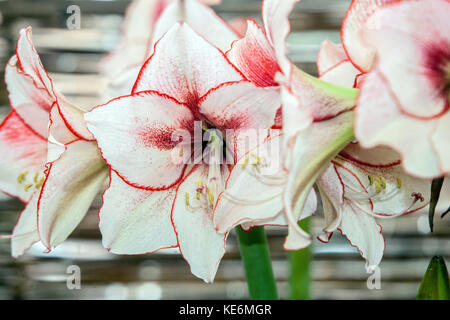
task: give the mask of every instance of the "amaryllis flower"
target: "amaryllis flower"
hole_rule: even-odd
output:
[[[108,80],[108,91],[106,95],[108,99],[122,95],[129,94],[143,63],[149,58],[153,51],[154,45],[167,31],[172,26],[179,21],[186,21],[194,30],[220,49],[224,51],[228,50],[232,42],[238,39],[237,34],[210,8],[205,5],[219,4],[221,0],[134,0],[127,9],[122,28],[122,38],[118,46],[100,62],[100,71]]]
[[[381,233],[381,226],[377,224],[375,218],[395,218],[422,209],[427,205],[430,191],[430,183],[406,175],[401,168],[401,160],[399,154],[387,147],[380,147],[369,149],[362,149],[358,142],[353,142],[342,151],[319,177],[317,181],[321,193],[326,223],[323,234],[318,239],[327,243],[334,231],[339,230],[360,252],[365,259],[369,268],[373,268],[380,263],[385,247],[385,241]],[[322,45],[319,51],[317,62],[320,78],[329,82],[351,87],[358,86],[360,71],[353,66],[346,54],[342,45],[336,45],[327,40]]]
[[[16,54],[10,60],[6,67],[5,78],[13,111],[7,117],[0,126],[0,148],[4,150],[2,158],[0,188],[5,192],[22,200],[27,204],[25,209],[21,214],[11,236],[12,242],[12,255],[16,257],[20,255],[34,243],[40,240],[49,248],[61,242],[71,233],[88,209],[92,200],[107,178],[106,166],[101,158],[95,143],[86,141],[91,136],[84,123],[82,110],[72,105],[61,94],[54,90],[52,82],[45,71],[31,40],[31,28],[21,30],[17,45]],[[96,171],[101,166],[105,169],[103,174]]]
[[[449,81],[450,49],[450,26],[448,22],[450,4],[448,0],[412,1],[375,1],[359,0],[352,3],[342,27],[343,46],[354,65],[363,73],[367,73],[362,80],[355,121],[355,134],[363,147],[371,147],[383,145],[389,146],[401,154],[403,168],[410,174],[424,178],[432,178],[448,174],[450,170],[450,142]]]
[[[280,212],[284,209],[285,215],[281,220],[289,222],[289,235],[285,244],[285,249],[300,249],[309,245],[312,238],[297,226],[297,220],[311,214],[315,207],[315,197],[312,185],[320,171],[348,140],[348,133],[352,131],[352,116],[341,114],[352,109],[355,104],[356,93],[353,89],[341,88],[321,81],[296,68],[288,58],[285,41],[290,29],[288,17],[296,1],[267,0],[263,2],[262,13],[264,29],[258,26],[256,22],[249,20],[246,34],[244,38],[234,43],[227,56],[243,73],[251,81],[257,86],[264,87],[277,93],[283,103],[283,107],[278,110],[275,127],[282,127],[283,137],[284,168],[271,177],[263,176],[267,183],[277,183],[278,193],[271,189],[275,193],[266,195],[272,204],[277,203],[276,211],[269,212],[250,207],[251,197],[247,202],[246,210],[236,210],[232,213],[214,217],[219,230],[226,230],[243,221],[250,226],[253,218],[255,224],[280,224]],[[232,184],[236,179],[231,179],[227,184],[227,190],[237,190]],[[304,131],[304,140],[297,139],[299,133]],[[307,154],[302,160],[296,153]],[[253,194],[253,198],[261,198],[259,194]],[[346,138],[341,142],[343,134]],[[297,140],[298,146],[294,147]]]
[[[276,111],[280,104],[279,97],[272,91],[257,87],[247,80],[228,60],[223,53],[190,28],[186,23],[176,23],[156,44],[154,53],[143,66],[130,95],[117,98],[94,109],[85,115],[89,129],[97,140],[103,156],[110,167],[111,184],[103,196],[104,203],[99,214],[104,246],[116,254],[140,254],[152,252],[163,248],[178,247],[182,255],[190,265],[192,273],[208,282],[212,281],[225,250],[226,233],[217,232],[212,219],[214,209],[229,173],[229,165],[221,161],[225,145],[239,155],[244,152],[235,148],[239,143],[240,133],[250,129],[269,129],[273,124]],[[207,160],[190,164],[185,161],[175,161],[174,154],[182,160],[190,159],[195,151],[195,127],[203,128],[209,134],[205,140]],[[230,139],[228,133],[229,129],[233,131]],[[226,143],[219,137],[226,136]]]

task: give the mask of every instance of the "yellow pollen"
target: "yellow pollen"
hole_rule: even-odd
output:
[[[202,187],[203,186],[203,182],[204,181],[201,180],[197,181],[197,185],[198,187]]]
[[[201,195],[201,191],[197,191],[196,194],[196,199],[199,200],[200,200]]]
[[[211,191],[208,188],[207,192],[208,196],[208,200],[211,206],[215,205],[214,204],[214,197]]]
[[[368,177],[369,181],[369,185],[372,185],[374,181],[373,182],[373,178],[370,174]]]
[[[386,179],[384,177],[380,177],[381,188],[382,187],[384,189],[386,189]]]
[[[397,188],[400,189],[401,189],[402,185],[402,180],[399,178],[397,178]]]
[[[30,183],[28,185],[27,183],[24,187],[24,191],[26,192],[34,185]]]
[[[36,182],[35,187],[37,189],[38,189],[42,186],[44,181],[44,177],[40,177],[42,178],[40,180]]]
[[[37,180],[39,176],[39,173],[36,173],[34,176],[33,180],[36,184],[38,180]]]
[[[379,177],[375,177],[375,182],[376,192],[379,193],[381,192],[381,186],[380,179]]]
[[[17,178],[17,182],[20,184],[24,182],[28,173],[28,171],[26,171],[24,172],[19,174]]]
[[[244,160],[244,161],[241,166],[243,167],[241,168],[245,170],[249,161],[249,159],[247,156]]]
[[[185,194],[185,202],[186,206],[190,206],[189,198],[189,194],[187,191]]]

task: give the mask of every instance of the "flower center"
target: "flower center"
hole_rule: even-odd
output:
[[[196,181],[195,194],[193,198],[188,191],[185,193],[185,200],[186,206],[189,211],[193,212],[199,209],[213,210],[216,201],[220,193],[224,190],[223,167],[225,165],[223,159],[224,146],[222,136],[218,130],[208,130],[208,137],[206,146],[203,152],[203,159],[208,165],[208,175],[206,180],[200,180]]]
[[[435,44],[433,44],[427,47],[425,53],[425,68],[430,79],[434,86],[438,90],[438,95],[444,99],[448,102],[450,93],[450,43],[444,40],[442,40]]]

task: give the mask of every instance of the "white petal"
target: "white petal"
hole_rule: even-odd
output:
[[[153,252],[162,249],[177,246],[177,241],[171,220],[171,212],[172,206],[175,196],[175,192],[174,188],[162,191],[149,191],[135,188],[128,185],[111,170],[111,180],[110,185],[103,195],[103,205],[99,212],[99,217],[100,221],[99,225],[102,235],[103,246],[114,253],[121,254],[141,254]]]
[[[172,218],[178,240],[180,250],[184,258],[189,264],[194,275],[209,283],[213,282],[219,264],[225,252],[225,245],[227,234],[217,232],[213,224],[212,209],[200,209],[191,212],[186,208],[185,194],[189,192],[191,200],[195,198],[195,193],[197,186],[197,181],[202,180],[207,182],[208,172],[208,166],[201,165],[194,168],[186,177],[179,187],[177,193],[172,213]]]
[[[56,246],[65,240],[73,231],[85,215],[95,197],[102,188],[108,175],[107,167],[101,156],[96,143],[79,140],[68,145],[66,150],[59,159],[48,165],[47,176],[43,185],[38,204],[38,227],[41,240],[45,246],[49,249]]]

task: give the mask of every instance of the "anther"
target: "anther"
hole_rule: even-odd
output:
[[[42,186],[44,181],[44,177],[40,177],[42,178],[37,182],[36,181],[35,188],[38,189]]]
[[[401,189],[402,185],[402,180],[399,178],[397,178],[397,188],[400,189]]]
[[[26,192],[34,185],[30,183],[28,185],[27,183],[24,187],[24,191]]]
[[[187,191],[185,194],[185,202],[186,206],[190,206],[189,195],[189,194]]]

